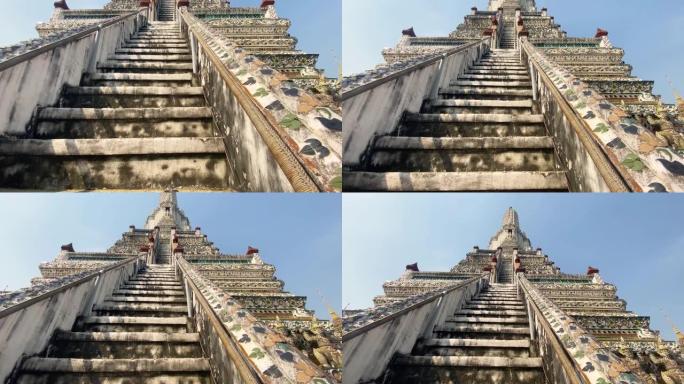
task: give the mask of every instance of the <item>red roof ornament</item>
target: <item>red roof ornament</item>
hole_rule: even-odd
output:
[[[269,6],[274,6],[275,4],[275,0],[262,0],[261,7],[261,8],[265,8]]]
[[[179,241],[179,240],[178,236],[174,236],[172,241],[174,242],[172,243],[178,243]]]
[[[415,37],[416,37],[416,35],[413,27],[410,27],[410,28],[403,30],[402,31],[402,36]]]
[[[54,8],[59,8],[65,10],[69,10],[69,8],[66,2],[66,0],[56,0],[54,3]]]
[[[515,263],[520,263],[521,261],[519,257],[516,257],[515,259]]]
[[[599,269],[595,268],[591,266],[589,266],[587,270],[587,275],[591,276],[599,273]]]
[[[75,252],[74,248],[73,247],[73,243],[68,243],[70,244],[63,245],[62,244],[61,249],[62,251],[71,252]]]
[[[519,17],[517,23],[518,26],[520,26],[524,25],[524,22],[522,17]]]
[[[410,271],[419,272],[418,262],[412,264],[406,265],[406,271]]]
[[[597,28],[597,32],[596,33],[595,38],[601,38],[605,36],[608,36],[608,31],[604,30],[600,28]]]
[[[258,254],[259,252],[259,250],[260,249],[249,246],[248,245],[247,253],[245,254],[249,255]]]

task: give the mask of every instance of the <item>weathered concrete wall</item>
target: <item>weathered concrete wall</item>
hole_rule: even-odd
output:
[[[96,278],[86,279],[59,293],[42,295],[44,298],[17,311],[4,315],[12,311],[12,307],[0,313],[0,378],[0,382],[4,382],[20,364],[23,358],[40,353],[47,347],[51,338],[56,330],[70,331],[77,317],[90,315],[93,305],[102,303],[119,285],[135,273],[137,267],[140,263],[130,262],[121,267],[109,271]]]
[[[410,310],[392,315],[389,321],[380,320],[377,326],[370,324],[364,327],[360,333],[354,335],[349,339],[344,338],[343,347],[344,365],[343,384],[356,384],[360,382],[367,382],[379,378],[386,370],[392,358],[397,354],[409,354],[419,338],[424,337],[429,337],[435,325],[442,323],[469,299],[483,288],[486,283],[484,279],[479,279],[453,290],[439,299],[433,300],[426,300],[424,305],[414,305]]]
[[[434,98],[438,89],[448,86],[449,81],[465,71],[467,67],[482,56],[488,49],[488,41],[484,41],[447,56],[443,61],[438,61],[421,68],[417,65],[415,70],[404,70],[400,76],[391,75],[362,86],[363,91],[348,98],[342,95],[343,121],[343,141],[344,165],[352,167],[361,164],[363,156],[375,136],[387,134],[395,130],[405,112],[419,112],[424,100]]]
[[[71,41],[31,58],[26,55],[27,59],[1,71],[0,76],[0,135],[24,136],[32,134],[26,131],[37,106],[50,106],[56,104],[65,85],[78,86],[82,76],[88,70],[94,70],[97,61],[103,61],[121,45],[124,39],[135,31],[146,20],[141,14],[104,28],[97,33],[93,33],[80,39]]]
[[[249,191],[293,191],[291,184],[273,156],[270,150],[251,121],[237,97],[233,92],[200,44],[193,38],[191,42],[198,57],[199,74],[206,98],[214,113],[214,120],[223,137],[229,167],[228,176],[230,186],[236,190]]]

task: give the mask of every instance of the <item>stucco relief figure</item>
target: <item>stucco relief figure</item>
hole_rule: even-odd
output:
[[[324,368],[342,368],[342,357],[340,351],[336,350],[328,338],[323,334],[323,330],[315,319],[311,324],[311,328],[302,332],[303,338],[309,342],[312,347],[312,353],[315,360]]]

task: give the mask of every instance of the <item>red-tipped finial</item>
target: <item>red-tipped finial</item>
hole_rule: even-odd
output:
[[[415,37],[416,37],[416,35],[413,27],[410,27],[410,28],[403,30],[402,31],[402,36]]]
[[[591,266],[589,266],[587,270],[587,275],[591,276],[592,275],[597,274],[599,273],[599,269],[595,268]]]
[[[274,6],[275,4],[275,0],[262,0],[261,7],[261,8],[265,8],[269,6]]]
[[[68,243],[70,244],[63,245],[62,244],[61,249],[62,251],[71,252],[75,252],[74,248],[73,247],[73,243]]]
[[[258,254],[259,252],[259,250],[260,249],[249,246],[248,245],[247,253],[245,254],[249,255]]]
[[[66,0],[56,0],[54,3],[54,8],[59,8],[65,10],[69,10]]]
[[[406,265],[406,271],[410,271],[419,272],[418,264],[417,262],[412,264]]]
[[[600,38],[606,36],[608,36],[608,31],[604,30],[600,28],[597,28],[597,31],[595,36],[596,38]]]

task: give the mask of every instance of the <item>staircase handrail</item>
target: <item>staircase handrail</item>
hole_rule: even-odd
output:
[[[489,37],[485,37],[478,40],[470,42],[448,50],[438,53],[427,55],[420,61],[407,67],[383,77],[376,79],[340,94],[339,99],[340,101],[344,101],[385,83],[406,75],[431,65],[472,47],[486,42],[492,39]]]
[[[51,298],[66,290],[89,282],[113,270],[114,270],[126,267],[130,264],[134,263],[138,264],[135,269],[136,271],[146,264],[146,260],[147,254],[129,258],[97,270],[82,272],[84,276],[60,286],[51,289],[46,292],[0,311],[0,320],[12,314],[35,304]]]
[[[295,191],[300,192],[323,192],[325,188],[307,167],[304,161],[288,144],[289,138],[281,129],[273,117],[269,115],[253,96],[230,70],[217,54],[205,35],[210,34],[210,29],[204,27],[199,19],[187,11],[186,7],[181,7],[178,12],[179,24],[188,33],[192,48],[196,46],[203,51],[207,58],[215,67],[220,77],[239,102],[245,113],[259,133],[278,165],[285,175]]]

